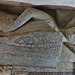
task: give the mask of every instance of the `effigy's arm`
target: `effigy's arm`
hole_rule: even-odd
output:
[[[22,24],[24,24],[32,18],[36,18],[42,20],[43,20],[49,24],[53,29],[54,27],[56,31],[59,31],[57,27],[58,26],[54,26],[56,25],[54,21],[53,17],[52,17],[46,13],[40,10],[32,8],[28,8],[14,21],[10,22],[6,24],[7,23],[3,24],[2,28],[1,26],[0,28],[2,31],[7,32],[13,31],[22,26],[24,25]]]
[[[11,32],[17,29],[22,26],[26,23],[32,18],[36,18],[42,20],[44,21],[42,22],[45,22],[50,26],[56,31],[60,32],[60,33],[63,37],[63,41],[67,41],[66,37],[62,34],[57,26],[57,25],[53,17],[42,11],[34,8],[27,8],[18,18],[14,21],[4,23],[2,24],[4,25],[0,26],[0,30],[2,30],[4,32]]]

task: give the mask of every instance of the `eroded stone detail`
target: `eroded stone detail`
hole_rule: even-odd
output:
[[[12,67],[10,66],[0,66],[0,75],[11,75],[11,73]]]
[[[60,34],[55,32],[56,33],[46,32],[34,32],[36,33],[32,33],[24,37],[21,37],[16,39],[12,42],[10,43],[6,40],[2,39],[4,40],[0,39],[0,43],[2,40],[2,43],[0,45],[0,51],[1,49],[0,55],[0,59],[2,59],[0,62],[0,64],[4,65],[4,64],[8,65],[6,64],[13,65],[22,65],[34,67],[54,67],[56,66],[58,61],[61,59],[59,59],[60,57],[61,48],[60,50],[61,46],[61,43],[62,39]],[[10,53],[8,52],[9,50],[10,52]]]
[[[32,8],[28,8],[14,21],[15,20],[6,21],[2,21],[0,22],[1,26],[0,24],[0,29],[3,31],[0,35],[4,37],[1,38],[0,36],[0,59],[3,61],[0,61],[0,64],[5,65],[9,65],[7,64],[14,65],[22,65],[36,67],[52,67],[57,66],[57,61],[59,61],[61,51],[62,47],[61,49],[61,43],[64,42],[68,42],[72,44],[75,44],[75,39],[74,39],[75,37],[74,28],[68,29],[65,30],[65,35],[66,33],[65,37],[60,31],[61,29],[57,27],[57,25],[54,20],[53,17],[42,11],[37,9]],[[28,21],[32,18],[35,18],[40,19],[36,22],[37,21],[33,22],[29,22],[28,23],[26,22]],[[14,38],[13,40],[9,42],[7,38],[11,37],[12,35]],[[28,25],[29,27],[29,29],[27,29],[25,25]],[[27,23],[22,27],[21,27],[24,23]],[[61,34],[63,37],[63,42],[62,39]],[[50,25],[50,29],[49,31],[49,27]],[[55,30],[51,30],[51,28],[53,29]],[[20,34],[24,34],[23,36]],[[64,32],[63,28],[62,31]],[[13,36],[16,35],[16,37]],[[19,37],[17,36],[18,34],[19,36]],[[66,40],[66,41],[64,40],[65,38]],[[68,28],[68,23],[67,26]],[[34,26],[29,26],[32,25]],[[34,27],[35,26],[37,27]],[[17,29],[18,28],[20,29]],[[14,30],[16,31],[13,31]],[[5,61],[7,62],[4,62]]]

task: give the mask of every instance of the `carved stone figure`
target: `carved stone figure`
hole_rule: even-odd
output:
[[[41,24],[42,21],[44,25],[45,22],[46,23],[54,29],[54,30],[61,33],[61,35],[63,36],[63,42],[68,42],[74,44],[75,44],[75,39],[74,41],[75,37],[75,33],[74,35],[75,28],[74,27],[72,28],[66,29],[66,33],[65,31],[66,37],[62,34],[63,33],[61,32],[60,31],[60,28],[58,28],[56,23],[53,17],[42,11],[34,8],[27,8],[15,21],[11,21],[7,22],[7,21],[4,22],[0,22],[1,26],[0,24],[0,30],[4,32],[6,32],[6,36],[7,34],[7,32],[13,32],[8,34],[13,34],[13,35],[18,33],[18,34],[22,32],[23,34],[25,30],[26,29],[22,28],[22,31],[20,28],[25,24],[32,18],[40,19],[41,21],[36,22],[36,24],[39,23]],[[13,33],[14,29],[15,30],[18,30],[16,32]],[[32,25],[32,23],[30,23],[28,24]],[[20,30],[19,30],[16,29],[20,29]],[[63,31],[65,30],[61,30]]]
[[[23,75],[31,74],[29,73],[30,71],[32,75],[33,74],[32,72],[41,72],[39,73],[48,72],[58,72],[58,70],[65,72],[72,69],[75,69],[75,64],[72,62],[75,62],[75,22],[75,13],[74,8],[63,7],[57,6],[51,6],[46,5],[45,7],[47,8],[44,8],[44,6],[39,6],[27,4],[19,3],[18,4],[14,2],[8,2],[5,4],[4,5],[0,1],[0,10],[3,10],[3,11],[0,11],[0,66],[0,74],[3,75],[11,75],[25,74]],[[19,14],[21,14],[20,16],[18,15],[14,15],[18,13]],[[23,9],[25,9],[24,12],[23,11]],[[5,12],[3,12],[4,10],[5,10]],[[22,15],[21,12],[23,12]],[[10,13],[5,13],[8,12]],[[14,7],[13,5],[14,3]],[[8,7],[9,5],[9,9]],[[75,70],[71,70],[73,71]],[[67,10],[64,10],[65,9]],[[9,65],[11,66],[8,66]]]
[[[5,59],[0,62],[0,63],[5,65],[6,63],[7,65],[7,62],[11,65],[13,65],[15,62],[15,65],[20,65],[31,66],[35,67],[37,66],[42,67],[40,66],[45,67],[50,67],[48,66],[54,67],[54,66],[56,67],[57,62],[61,61],[60,60],[59,57],[60,59],[61,49],[62,49],[61,44],[63,42],[67,42],[71,44],[75,45],[75,38],[74,40],[75,36],[74,29],[75,29],[74,27],[72,28],[67,29],[63,30],[65,29],[60,29],[57,25],[54,19],[51,15],[49,15],[43,11],[33,8],[27,8],[15,21],[11,20],[10,21],[4,20],[6,21],[0,21],[0,32],[1,30],[0,34],[1,38],[0,36],[0,47],[2,55],[1,54],[0,59],[4,58]],[[31,19],[32,18],[36,19],[36,21],[30,21]],[[1,63],[5,60],[6,60],[9,59],[8,61],[4,63]],[[10,39],[14,37],[14,38],[11,42]],[[19,63],[17,63],[13,60],[15,60]],[[65,31],[65,34],[62,33]],[[10,40],[8,42],[7,38],[8,39]],[[8,52],[7,53],[7,54],[4,53]],[[33,64],[36,63],[35,65]],[[18,61],[17,59],[18,57]],[[11,63],[10,61],[11,59]],[[8,58],[5,58],[6,57]]]

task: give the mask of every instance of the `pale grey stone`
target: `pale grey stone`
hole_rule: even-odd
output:
[[[14,42],[9,43],[6,39],[2,38],[4,39],[0,39],[0,65],[17,65],[33,67],[56,67],[58,62],[60,61],[60,56],[61,48],[60,50],[61,46],[62,38],[60,34],[56,32],[33,32],[35,33],[31,33],[24,37],[25,36],[16,39],[14,40],[12,41]],[[6,50],[11,50],[11,53],[7,52],[9,53],[3,52]]]

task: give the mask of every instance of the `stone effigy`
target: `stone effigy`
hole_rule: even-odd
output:
[[[9,20],[1,21],[0,22],[0,31],[1,29],[0,36],[1,36],[0,39],[0,60],[1,58],[0,64],[3,65],[22,65],[32,67],[56,67],[58,63],[60,60],[61,53],[62,47],[61,48],[62,42],[69,42],[69,44],[71,40],[71,44],[75,44],[74,39],[75,38],[71,36],[74,36],[73,30],[75,29],[69,29],[71,30],[67,29],[66,32],[66,36],[67,35],[66,37],[64,36],[60,30],[61,30],[57,25],[53,17],[42,11],[34,8],[27,8],[16,20],[12,20],[8,21]],[[29,20],[32,18],[36,18],[37,21],[30,22]],[[69,33],[68,35],[67,32],[70,31],[71,31],[71,34]],[[71,38],[65,38],[68,37],[69,36]],[[70,34],[70,36],[69,35],[69,34]]]
[[[6,21],[5,19],[6,22],[4,27],[3,28],[2,25],[3,26],[2,23],[1,24],[1,25],[0,27],[2,32],[1,31],[0,36],[3,36],[1,37],[0,38],[0,59],[2,59],[0,63],[2,65],[19,65],[23,66],[36,67],[56,67],[58,63],[60,60],[61,49],[61,45],[62,37],[59,32],[55,32],[55,30],[48,25],[46,21],[41,21],[43,20],[37,21],[35,21],[27,23],[27,24],[20,28],[15,30],[16,31],[14,31],[9,32],[5,31],[11,29],[12,28],[11,26],[13,25],[9,24],[11,25],[7,25],[6,23],[7,23],[7,19]],[[54,24],[55,23],[53,19],[52,19],[50,24],[53,24],[52,27]],[[19,21],[22,19],[18,20],[17,18],[17,21]],[[1,29],[4,28],[3,29],[5,28],[5,30],[3,30]],[[2,21],[1,22],[3,22],[4,25],[4,21]],[[28,11],[30,10],[28,9],[27,9]],[[35,16],[38,17],[38,15]],[[24,19],[23,17],[22,21]],[[6,29],[8,27],[10,28]],[[38,9],[33,9],[36,10]],[[39,9],[38,11],[40,11]],[[18,24],[17,25],[18,27]]]

